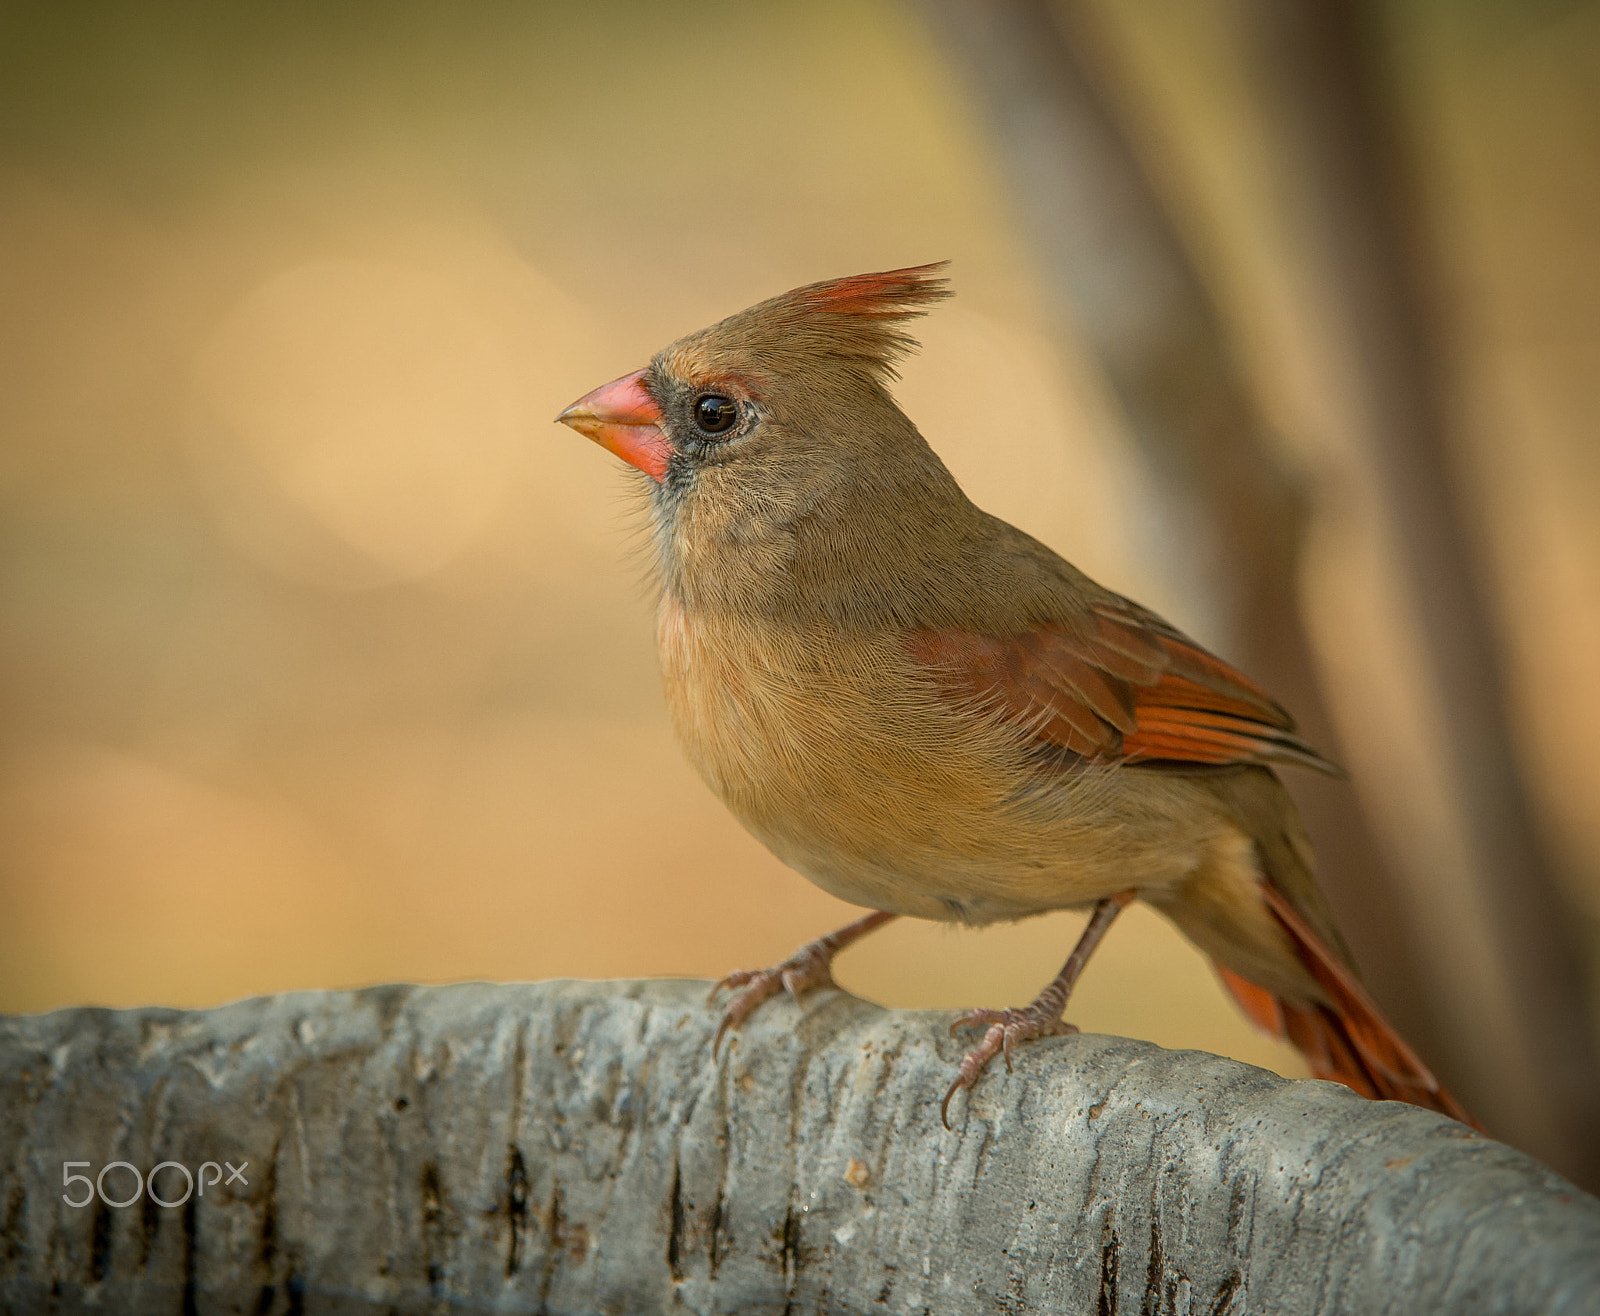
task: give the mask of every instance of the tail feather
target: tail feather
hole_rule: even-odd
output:
[[[1260,886],[1269,907],[1294,944],[1303,964],[1332,1003],[1301,1006],[1286,1000],[1218,964],[1221,980],[1252,1021],[1272,1035],[1289,1041],[1305,1058],[1316,1077],[1341,1082],[1369,1098],[1398,1100],[1442,1113],[1483,1132],[1481,1128],[1439,1082],[1391,1026],[1342,960],[1325,945],[1286,897],[1266,881]]]

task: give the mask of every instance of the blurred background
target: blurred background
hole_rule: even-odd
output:
[[[957,298],[924,321],[897,396],[974,498],[1255,673],[1352,772],[1352,783],[1297,783],[1336,905],[1373,988],[1420,1050],[1493,1130],[1596,1183],[1595,976],[1600,951],[1600,150],[1600,5],[1549,0],[1013,2],[484,3],[0,4],[0,1012],[83,1004],[204,1006],[252,993],[392,981],[718,974],[771,961],[856,914],[781,866],[731,820],[680,759],[663,715],[630,484],[615,459],[550,421],[561,407],[684,333],[794,284],[949,257]],[[1137,907],[1096,956],[1070,1011],[1080,1025],[1305,1073],[1292,1052],[1251,1032],[1196,951]],[[919,1008],[1024,1003],[1057,970],[1082,920],[1064,915],[978,932],[897,923],[840,959],[840,982],[873,1000]]]

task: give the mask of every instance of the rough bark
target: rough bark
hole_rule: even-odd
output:
[[[1429,1112],[1363,1100],[1329,1083],[1293,1082],[1221,1058],[1093,1035],[1032,1044],[954,1108],[955,1131],[940,1127],[938,1103],[960,1049],[943,1014],[887,1011],[835,991],[764,1007],[716,1062],[704,983],[566,983],[389,988],[267,997],[207,1011],[81,1009],[0,1021],[0,1304],[6,1311],[497,1312],[1593,1312],[1600,1290],[1600,1205],[1528,1157]],[[180,1206],[64,1204],[63,1163],[87,1160],[91,1177],[109,1162],[242,1165],[247,1183],[212,1184]],[[108,1196],[129,1197],[132,1172],[119,1168],[104,1182]],[[158,1190],[169,1202],[182,1196],[181,1172],[165,1169]]]

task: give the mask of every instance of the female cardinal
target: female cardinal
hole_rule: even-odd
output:
[[[876,910],[770,969],[734,973],[717,1040],[770,996],[830,984],[833,954],[899,914],[980,925],[1069,907],[1093,910],[1086,930],[1057,978],[1024,1010],[974,1010],[956,1024],[987,1027],[943,1098],[973,1085],[993,1056],[1031,1038],[1073,1031],[1060,1017],[1082,966],[1120,910],[1135,897],[1152,904],[1216,962],[1224,983],[1255,1022],[1295,1044],[1318,1076],[1467,1119],[1364,993],[1313,874],[1312,851],[1273,764],[1334,771],[1260,688],[1155,614],[1091,581],[1050,549],[971,503],[888,391],[896,360],[915,345],[899,326],[948,293],[937,264],[813,284],[756,305],[663,349],[647,366],[589,393],[557,418],[644,472],[653,524],[660,655],[671,718],[691,763],[743,824],[785,862],[837,897]]]

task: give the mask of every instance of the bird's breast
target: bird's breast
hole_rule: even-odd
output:
[[[930,713],[889,637],[845,637],[823,622],[813,627],[694,611],[668,596],[659,613],[660,652],[667,704],[680,741],[692,764],[741,821],[784,860],[843,895],[835,872],[903,849],[896,833],[915,795],[926,814],[926,796],[937,791],[962,743],[954,728],[929,727]],[[961,792],[953,778],[942,783],[945,793]],[[975,788],[981,777],[967,774]]]
[[[824,632],[687,609],[669,596],[660,609],[659,638],[664,686],[671,718],[687,755],[709,784],[743,819],[754,813],[794,813],[819,793],[832,794],[826,785],[831,776],[857,773],[864,740],[881,739],[862,707],[862,683],[885,666],[885,655],[857,653],[853,661],[845,656],[846,644]]]
[[[784,730],[776,708],[779,681],[758,632],[735,621],[692,614],[670,595],[662,603],[657,626],[664,688],[671,718],[685,752],[713,789],[726,800],[752,793],[775,770]]]
[[[739,820],[777,856],[829,891],[855,903],[926,917],[982,922],[1082,902],[1131,885],[1170,881],[1196,863],[1198,838],[1175,838],[1170,811],[1182,803],[1149,794],[1170,788],[1150,776],[1112,770],[1040,787],[1011,730],[945,699],[891,634],[848,637],[824,622],[812,628],[691,610],[668,595],[659,613],[660,654],[669,712],[688,759]]]

